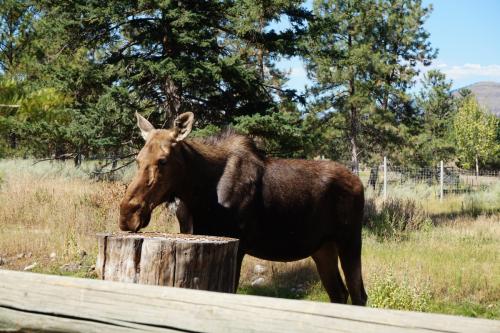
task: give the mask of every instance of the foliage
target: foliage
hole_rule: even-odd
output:
[[[456,111],[456,103],[452,95],[451,89],[452,85],[451,81],[447,81],[445,74],[437,70],[431,70],[424,75],[422,82],[422,88],[416,98],[416,102],[421,113],[419,124],[414,127],[415,131],[415,136],[412,153],[410,159],[415,161],[415,164],[422,166],[429,165],[436,165],[441,161],[448,161],[452,159],[455,152],[455,148],[452,137],[452,125],[450,120],[454,115]]]
[[[205,138],[211,136],[213,136],[221,132],[221,129],[217,126],[212,124],[208,124],[208,125],[202,128],[196,129],[194,129],[190,136],[190,137],[195,138]]]
[[[408,236],[408,232],[429,228],[432,224],[432,222],[419,204],[413,199],[409,199],[390,198],[382,202],[379,207],[368,205],[367,214],[372,214],[365,217],[365,223],[369,230],[381,241],[390,239],[401,240]]]
[[[405,0],[376,1],[372,0],[348,0],[314,1],[315,20],[310,23],[310,32],[304,42],[310,53],[307,60],[308,74],[316,83],[312,90],[319,104],[319,117],[327,121],[332,118],[339,123],[344,140],[349,142],[352,163],[357,168],[358,158],[367,154],[367,150],[382,152],[390,142],[397,144],[400,133],[396,126],[405,126],[401,119],[401,105],[407,105],[407,89],[412,86],[414,77],[418,74],[417,64],[428,65],[435,55],[428,41],[429,34],[422,28],[431,8],[422,7],[421,1]],[[337,116],[328,116],[332,113]]]
[[[66,107],[71,101],[71,99],[53,88],[42,88],[35,90],[29,88],[27,84],[10,79],[10,80],[0,78],[0,105],[0,113],[2,117],[0,120],[0,131],[8,143],[11,151],[15,151],[19,146],[23,146],[25,151],[30,151],[33,155],[37,156],[37,149],[42,149],[42,155],[46,152],[48,147],[61,145],[65,140],[66,133],[63,129],[71,122],[71,114]],[[57,150],[57,146],[53,149]]]
[[[422,90],[416,95],[410,94],[421,65],[428,65],[436,55],[423,25],[433,8],[417,0],[341,0],[315,1],[311,13],[300,0],[258,1],[241,0],[231,1],[176,2],[159,0],[136,1],[72,2],[57,0],[0,0],[0,156],[7,156],[88,156],[98,158],[117,158],[131,154],[143,143],[135,127],[134,112],[141,112],[158,128],[169,127],[175,115],[185,111],[194,111],[197,121],[193,135],[205,136],[231,125],[257,139],[269,154],[282,157],[325,157],[350,163],[379,163],[385,154],[395,164],[409,161],[420,166],[433,165],[439,160],[456,161],[455,146],[450,144],[450,119],[470,91],[462,91],[458,102],[451,96],[450,83],[442,73],[430,70],[424,78]],[[292,56],[303,58],[313,85],[304,97],[285,87],[290,73],[278,68],[278,61]],[[495,151],[481,159],[481,163],[493,166],[500,164]],[[469,163],[462,150],[460,162]],[[500,124],[495,133],[500,138]]]
[[[36,12],[32,2],[28,0],[0,0],[0,74],[7,73],[16,73],[22,67],[24,58],[29,55],[29,51],[33,35],[33,23],[36,19]]]
[[[108,74],[97,81],[104,89],[104,93],[98,92],[90,102],[86,118],[96,119],[108,112],[108,104],[113,105],[111,114],[115,114],[114,124],[122,124],[121,133],[108,133],[106,137],[121,137],[116,143],[129,140],[131,121],[120,122],[123,113],[133,120],[133,112],[138,111],[149,115],[152,122],[159,127],[169,126],[174,117],[185,110],[194,112],[199,125],[211,123],[218,125],[228,124],[235,117],[271,109],[276,105],[251,58],[243,57],[241,52],[257,40],[259,46],[275,56],[289,52],[281,44],[288,45],[287,40],[294,37],[293,31],[281,34],[256,30],[254,21],[258,18],[247,14],[252,8],[245,6],[243,1],[233,3],[216,1],[194,2],[147,1],[143,2],[119,1],[100,3],[93,2],[78,6],[55,1],[48,8],[50,17],[56,16],[63,17],[60,26],[66,31],[73,32],[73,37],[92,54],[91,66]],[[267,21],[282,15],[296,15],[296,13],[284,10],[294,2],[284,1],[281,5],[276,5],[267,14]],[[241,22],[240,16],[232,16],[235,11],[239,11],[248,22]],[[269,24],[265,21],[263,29]]]
[[[87,155],[106,154],[119,155],[141,143],[134,129],[134,111],[144,113],[159,129],[168,126],[176,115],[185,111],[194,111],[199,128],[211,123],[217,126],[227,125],[239,116],[275,112],[280,101],[289,103],[295,92],[281,88],[286,75],[273,67],[277,57],[297,54],[296,40],[305,30],[304,21],[309,12],[301,8],[301,1],[285,0],[269,5],[265,2],[253,7],[249,1],[223,2],[216,1],[196,2],[146,1],[74,2],[51,0],[36,2],[10,0],[0,13],[3,31],[11,32],[13,24],[17,30],[9,35],[8,46],[18,46],[22,56],[15,59],[19,66],[3,66],[3,70],[26,87],[27,91],[44,93],[43,89],[69,97],[71,101],[66,110],[71,114],[70,124],[33,124],[28,120],[30,133],[34,134],[43,129],[53,133],[44,139],[59,142],[48,144],[44,154],[54,153],[52,147],[57,146],[60,154],[68,151]],[[292,23],[290,28],[283,31],[267,29],[273,20],[287,19]],[[21,18],[9,25],[3,25],[13,16]],[[255,52],[263,54],[260,60],[255,57]],[[0,64],[6,63],[0,52]],[[30,13],[23,16],[11,13]]]
[[[407,282],[403,283],[398,282],[390,273],[386,277],[378,277],[369,291],[370,291],[369,305],[372,307],[381,308],[385,308],[414,311],[424,311],[428,310],[430,299],[430,295],[423,289],[418,288],[414,286],[410,286]]]
[[[467,97],[458,110],[453,121],[454,136],[458,154],[460,161],[464,167],[469,168],[475,165],[477,171],[479,167],[479,161],[485,160],[491,156],[500,153],[500,146],[496,139],[499,120],[495,116],[490,114],[482,107],[478,103],[474,97]]]
[[[251,116],[244,116],[240,117],[235,120],[235,128],[240,132],[244,134],[250,134],[257,137],[257,141],[260,141],[263,150],[272,156],[287,157],[306,157],[309,150],[307,149],[310,142],[310,134],[305,131],[302,120],[297,112],[279,112],[265,115],[256,114]]]

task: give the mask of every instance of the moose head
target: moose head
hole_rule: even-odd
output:
[[[125,195],[120,205],[120,221],[119,226],[122,231],[135,231],[148,226],[153,209],[161,203],[173,200],[173,193],[178,181],[182,176],[183,171],[181,157],[178,151],[178,143],[185,139],[191,131],[194,119],[193,113],[187,112],[180,115],[175,119],[173,128],[167,129],[155,129],[147,119],[136,113],[137,125],[146,143],[137,156],[136,160],[138,169],[134,178],[127,188]]]

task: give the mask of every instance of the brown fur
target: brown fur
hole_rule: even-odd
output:
[[[216,235],[240,238],[239,265],[245,254],[276,261],[289,261],[313,256],[322,281],[332,301],[345,303],[349,291],[353,304],[365,305],[366,297],[361,274],[361,225],[364,202],[363,186],[358,177],[339,164],[327,161],[292,160],[268,158],[257,149],[251,139],[230,132],[204,140],[176,140],[176,133],[181,131],[174,129],[168,130],[153,130],[149,132],[146,144],[138,156],[139,169],[136,178],[132,181],[122,202],[120,225],[121,229],[136,231],[148,225],[152,209],[160,203],[178,198],[181,202],[177,214],[183,231],[190,231],[196,234]],[[340,259],[346,280],[347,290],[340,276],[337,257]]]

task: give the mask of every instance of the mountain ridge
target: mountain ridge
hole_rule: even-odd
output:
[[[461,88],[456,90],[453,94],[458,94],[459,89],[469,89],[476,97],[480,105],[487,107],[488,111],[495,115],[495,116],[500,117],[500,82],[488,81],[480,81],[475,83]]]

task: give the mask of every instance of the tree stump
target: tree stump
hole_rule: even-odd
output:
[[[97,234],[99,251],[96,266],[96,270],[100,279],[115,281],[179,287],[204,290],[226,292],[234,292],[236,271],[238,240],[230,238],[194,235],[154,233],[114,233]]]

